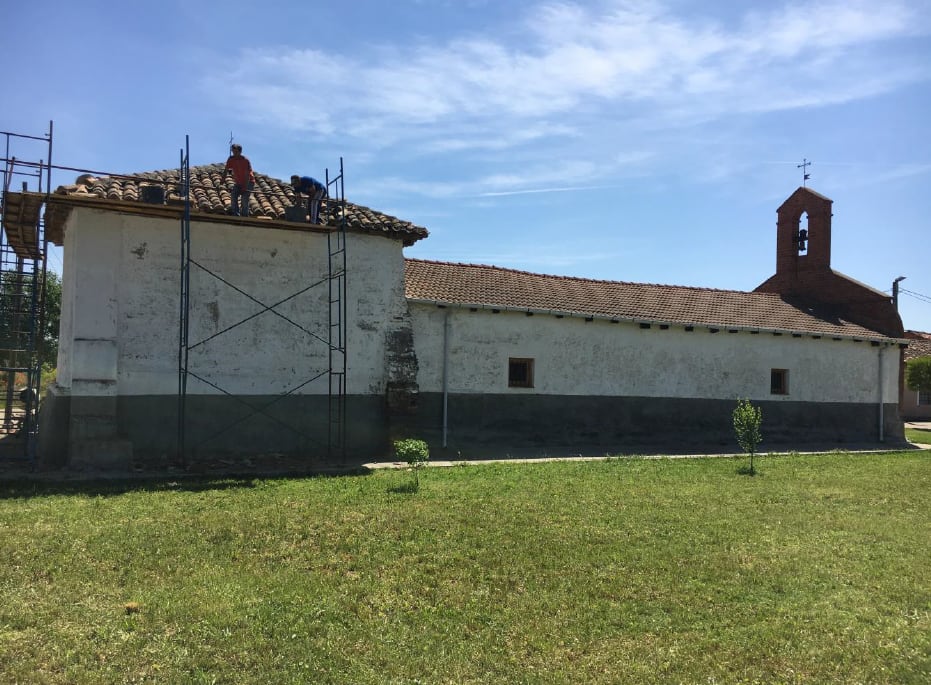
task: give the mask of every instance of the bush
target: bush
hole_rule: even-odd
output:
[[[396,456],[398,460],[407,462],[414,475],[415,481],[415,489],[419,489],[419,470],[426,466],[429,459],[429,448],[425,441],[417,439],[406,439],[402,440],[398,440],[393,443]]]
[[[41,371],[40,396],[44,397],[48,386],[57,381],[57,368],[51,363],[43,363]]]
[[[931,357],[919,357],[907,361],[906,366],[905,381],[908,388],[914,391],[931,389]]]
[[[733,414],[733,424],[737,440],[742,449],[750,455],[749,475],[755,475],[754,460],[757,446],[762,440],[761,428],[762,414],[761,409],[752,405],[749,400],[739,399]]]

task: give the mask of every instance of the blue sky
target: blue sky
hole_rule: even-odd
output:
[[[931,4],[923,0],[816,0],[808,1],[614,0],[567,2],[480,0],[311,1],[110,3],[19,2],[4,10],[5,82],[0,130],[41,134],[55,120],[54,163],[121,174],[176,166],[187,133],[194,164],[224,161],[231,132],[258,171],[283,179],[296,172],[320,177],[344,158],[348,199],[426,226],[432,235],[405,252],[412,257],[497,265],[532,271],[603,279],[751,290],[775,271],[775,210],[801,183],[801,160],[811,160],[809,186],[834,200],[833,268],[880,290],[890,290],[893,278],[903,276],[900,308],[906,328],[931,331]],[[75,173],[59,173],[53,183],[72,183]]]

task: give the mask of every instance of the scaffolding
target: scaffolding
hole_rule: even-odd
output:
[[[0,227],[0,380],[2,411],[0,458],[21,458],[35,464],[38,434],[38,405],[43,360],[48,353],[46,345],[46,301],[48,244],[45,234],[42,209],[51,187],[53,124],[50,120],[48,131],[38,136],[2,131],[5,147],[0,208],[3,223]],[[37,185],[37,194],[28,194],[30,179]],[[21,183],[22,193],[17,192],[14,183]],[[21,148],[26,151],[24,155],[17,155]]]
[[[288,294],[266,296],[266,303],[199,260],[191,234],[192,207],[203,188],[191,175],[189,137],[185,137],[177,179],[166,183],[146,174],[130,176],[52,165],[53,121],[47,133],[37,136],[1,131],[5,145],[0,209],[3,218],[0,233],[0,399],[3,415],[0,425],[0,458],[21,457],[35,464],[39,431],[38,410],[43,362],[53,361],[50,345],[55,336],[47,331],[47,240],[43,210],[50,202],[52,169],[73,171],[92,176],[107,176],[139,184],[140,201],[152,185],[182,208],[180,227],[180,282],[177,405],[177,461],[186,467],[190,456],[210,452],[212,442],[258,415],[270,420],[276,430],[283,429],[296,435],[308,454],[325,454],[329,461],[346,457],[347,313],[346,209],[343,158],[335,175],[326,169],[325,213],[332,221],[309,229],[326,234],[327,258],[319,273],[307,275],[307,282]],[[190,354],[196,350],[199,361],[211,360],[210,345],[222,341],[222,336],[263,314],[287,323],[306,347],[315,346],[319,364],[305,379],[286,379],[291,386],[279,392],[258,393],[259,400],[234,392],[209,377]],[[230,288],[260,309],[214,333],[193,340],[192,316],[202,314],[206,303],[198,300],[198,289],[191,286],[194,273],[201,282],[206,278]],[[192,418],[199,419],[197,399],[206,395],[231,397],[244,410],[233,421],[206,431],[190,431]],[[303,326],[282,309],[301,295],[316,291],[325,313],[322,320]],[[327,405],[314,405],[316,426],[304,416],[277,417],[271,410],[288,398],[300,398],[314,382],[318,384],[311,396]],[[270,451],[276,451],[275,439],[264,437]],[[267,325],[261,333],[267,339],[274,334]],[[30,154],[18,155],[19,147],[27,148]],[[319,319],[316,307],[307,309]]]
[[[342,157],[339,163],[339,171],[331,178],[329,168],[325,172],[327,214],[338,217],[337,226],[326,226],[327,254],[326,273],[312,275],[296,289],[267,302],[209,267],[196,257],[191,235],[191,177],[188,139],[181,151],[178,193],[184,207],[180,224],[181,249],[178,366],[178,390],[177,465],[187,469],[203,448],[209,455],[212,444],[229,444],[231,436],[258,417],[296,436],[307,454],[325,452],[328,460],[345,460],[346,449],[347,335],[346,320],[347,271],[346,252],[346,206]],[[209,362],[211,345],[223,344],[224,336],[266,314],[286,323],[304,346],[325,346],[327,368],[312,368],[306,377],[294,379],[286,389],[247,397],[214,379],[192,360],[192,351],[206,352]],[[208,304],[198,301],[192,286],[192,275],[230,289],[260,309],[198,339],[192,337],[192,318]],[[289,398],[299,398],[305,388],[326,381],[327,410],[325,435],[306,429],[311,424],[307,416],[299,415],[290,420],[272,412],[275,408]],[[326,287],[327,317],[326,334],[322,336],[285,313],[284,307],[301,296]],[[192,406],[194,399],[191,389],[198,386],[210,395],[226,397],[240,408],[240,413],[205,431],[201,420],[200,430],[192,432],[192,421],[202,419],[200,412]],[[266,444],[270,452],[278,451],[276,441],[268,440]],[[274,345],[254,345],[257,354]],[[262,335],[275,335],[266,326]]]
[[[347,328],[346,211],[344,189],[344,168],[341,156],[338,176],[330,180],[328,168],[326,172],[326,192],[329,199],[331,187],[335,192],[335,201],[338,206],[339,225],[337,229],[327,233],[328,257],[328,303],[329,333],[328,346],[329,350],[328,399],[328,434],[327,451],[330,458],[339,457],[345,460],[346,444],[347,344],[346,338]]]

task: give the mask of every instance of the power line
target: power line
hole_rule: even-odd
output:
[[[167,189],[178,186],[181,181],[178,177],[161,178],[158,173],[174,174],[175,170],[153,171],[131,174],[122,174],[81,168],[18,160],[14,158],[0,157],[0,163],[13,163],[19,167],[24,167],[28,169],[49,169],[63,171],[79,172],[83,175],[91,175],[97,180],[112,179],[160,186]],[[253,195],[291,201],[290,197],[282,191],[264,189],[259,185],[251,191]],[[218,185],[213,182],[205,183],[192,180],[189,185],[193,189],[217,190],[224,188],[225,182]],[[25,172],[16,172],[23,176]],[[202,166],[218,166],[212,164]],[[270,178],[266,175],[258,174]]]
[[[902,288],[900,288],[899,291],[900,293],[909,295],[910,296],[921,301],[931,304],[931,296],[926,295],[922,294]]]

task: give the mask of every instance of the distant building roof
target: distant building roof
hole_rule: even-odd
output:
[[[886,335],[834,316],[828,310],[817,311],[802,305],[796,306],[779,294],[587,279],[539,274],[491,266],[406,259],[406,296],[412,300],[467,307],[495,308],[663,324],[688,325],[874,339],[889,339]]]
[[[181,200],[178,190],[181,172],[177,169],[138,173],[130,176],[117,175],[96,177],[89,175],[80,176],[75,184],[60,186],[52,197],[52,204],[56,198],[105,200],[120,203],[132,203],[140,208],[153,207],[142,201],[143,187],[152,186],[164,187],[167,206],[178,206]],[[231,203],[232,176],[225,178],[223,163],[191,167],[191,212],[203,214],[226,215]],[[346,201],[347,228],[354,231],[379,234],[402,239],[407,246],[428,235],[427,229],[404,220]],[[261,173],[255,173],[256,181],[250,200],[250,218],[283,221],[286,217],[286,208],[294,206],[296,197],[289,183]],[[336,225],[339,220],[339,204],[331,200],[322,206],[320,222],[325,225]],[[50,241],[60,242],[60,226],[47,226]],[[52,217],[53,223],[58,216],[53,210]]]
[[[905,332],[905,338],[908,339],[908,347],[905,351],[904,356],[906,360],[919,357],[931,356],[931,333],[909,330]]]

